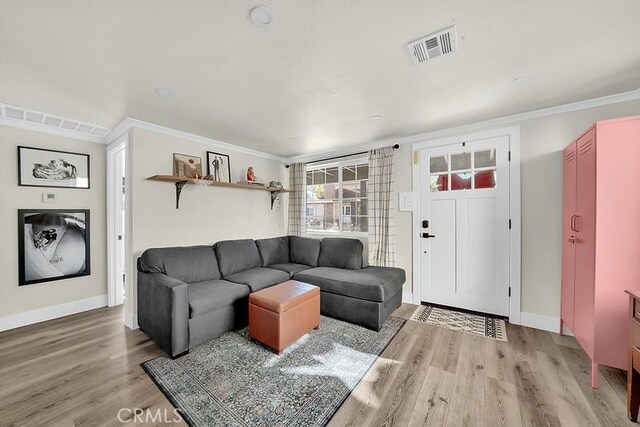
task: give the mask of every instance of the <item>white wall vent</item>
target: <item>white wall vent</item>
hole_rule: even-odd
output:
[[[71,119],[53,116],[46,113],[36,111],[12,105],[6,104],[0,102],[0,123],[4,119],[6,124],[10,124],[20,127],[30,127],[35,130],[38,127],[56,132],[57,133],[82,139],[98,142],[103,142],[103,138],[109,134],[111,129],[106,128],[92,124],[79,122]]]
[[[406,44],[413,61],[418,64],[422,63],[429,62],[438,57],[448,55],[458,51],[456,29],[455,25]]]

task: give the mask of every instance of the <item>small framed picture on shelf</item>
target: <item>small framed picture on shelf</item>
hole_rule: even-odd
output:
[[[85,154],[30,147],[18,146],[18,162],[19,186],[90,189],[90,156]]]
[[[176,153],[174,153],[173,158],[173,176],[184,176],[190,178],[198,178],[202,177],[202,160],[200,157]]]
[[[90,211],[85,209],[18,209],[19,286],[90,275]]]
[[[207,172],[213,181],[220,182],[231,183],[231,176],[229,156],[228,155],[212,152],[207,152]]]

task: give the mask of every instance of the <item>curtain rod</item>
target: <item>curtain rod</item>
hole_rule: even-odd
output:
[[[305,164],[309,164],[314,163],[338,159],[367,153],[370,151],[364,151],[360,152],[344,155],[332,157],[316,160],[305,162]],[[397,149],[399,148],[399,144],[395,144],[394,146],[393,144],[393,149]],[[291,166],[287,164],[285,167],[288,168]]]

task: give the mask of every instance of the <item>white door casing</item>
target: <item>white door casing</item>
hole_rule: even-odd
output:
[[[417,144],[413,145],[413,188],[418,200],[414,213],[413,240],[414,252],[413,291],[414,303],[429,302],[507,316],[512,323],[520,323],[520,196],[519,127],[512,127]],[[490,163],[473,164],[476,159],[473,153],[495,149],[495,188],[485,188],[492,186],[491,174],[494,168]],[[443,168],[443,154],[449,162],[445,172]],[[473,173],[477,175],[479,187],[486,187],[476,189]],[[447,186],[446,191],[431,191],[443,185]],[[423,220],[429,220],[429,228],[422,228]],[[434,238],[423,238],[421,233],[429,233]],[[436,158],[433,172],[430,158]],[[460,160],[466,160],[466,165],[460,164]],[[483,160],[482,153],[476,160]],[[451,189],[472,187],[468,189]]]
[[[108,285],[108,306],[115,306],[123,304],[124,300],[123,289],[123,273],[125,268],[127,245],[126,225],[127,220],[124,214],[127,201],[123,194],[123,178],[126,174],[126,142],[114,143],[107,148],[107,229]]]

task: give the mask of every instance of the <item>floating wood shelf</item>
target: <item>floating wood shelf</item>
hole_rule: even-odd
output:
[[[192,184],[204,186],[217,187],[236,188],[253,190],[266,191],[271,193],[271,207],[273,210],[273,205],[278,194],[294,192],[294,190],[272,187],[261,186],[252,184],[234,183],[218,182],[210,180],[196,179],[184,176],[164,175],[154,175],[146,179],[150,180],[174,183],[176,188],[176,209],[179,209],[179,202],[182,189],[186,184]]]

